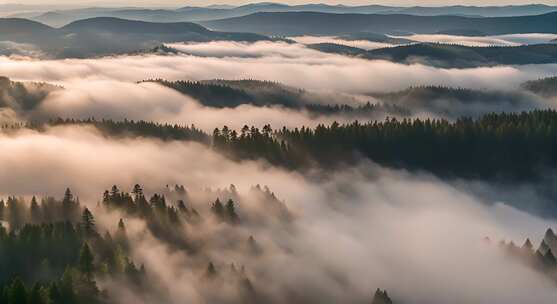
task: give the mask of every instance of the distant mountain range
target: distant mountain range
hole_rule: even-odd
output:
[[[126,7],[128,8],[84,8],[78,9],[45,11],[44,9],[16,14],[10,17],[27,18],[53,26],[58,27],[80,19],[99,17],[112,17],[154,22],[177,22],[186,21],[193,22],[238,17],[263,12],[314,12],[344,14],[402,14],[428,16],[446,15],[459,16],[483,17],[520,16],[542,14],[557,11],[557,6],[550,6],[537,4],[513,6],[496,6],[482,7],[472,6],[416,7],[403,7],[376,5],[354,6],[319,4],[289,5],[274,3],[255,3],[241,6],[215,5],[204,7],[185,7],[177,9],[153,9]]]
[[[476,18],[453,16],[431,16],[364,14],[338,14],[311,12],[287,12],[285,13],[257,13],[246,16],[203,22],[201,24],[215,30],[250,32],[278,36],[319,35],[341,35],[359,32],[390,33],[398,32],[430,34],[453,30],[482,32],[488,35],[527,33],[557,33],[557,12],[533,16]]]
[[[0,19],[0,41],[12,41],[17,43],[33,45],[52,57],[60,58],[73,57],[84,57],[133,52],[138,50],[151,48],[166,42],[196,41],[200,42],[218,40],[249,41],[267,40],[268,38],[262,35],[246,33],[232,33],[211,31],[197,24],[191,23],[154,23],[106,17],[100,17],[73,22],[61,28],[53,28],[31,20],[12,18]]]
[[[308,47],[324,52],[358,57],[373,60],[386,60],[399,63],[409,64],[418,63],[445,68],[468,68],[484,66],[509,65],[540,64],[557,63],[557,44],[541,44],[517,46],[475,47],[433,43],[424,43],[412,44],[394,47],[371,50],[366,50],[348,46],[329,43],[308,45]]]

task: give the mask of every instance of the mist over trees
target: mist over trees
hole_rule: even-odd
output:
[[[413,7],[256,3],[237,6],[215,5],[200,7],[83,7],[0,4],[0,75],[0,106],[0,304],[180,304],[305,304],[309,303],[554,304],[557,294],[557,87],[556,7],[542,5]]]
[[[79,198],[74,196],[70,189],[66,189],[62,200],[50,197],[37,198],[33,196],[29,202],[22,198],[8,197],[5,201],[0,199],[0,221],[7,224],[7,228],[0,225],[0,261],[2,272],[0,276],[1,296],[1,303],[105,303],[108,296],[99,289],[96,281],[112,278],[140,285],[145,271],[138,268],[129,258],[124,246],[125,235],[116,234],[121,237],[114,240],[109,232],[102,235],[96,226],[94,216],[88,208],[80,205]]]
[[[216,148],[241,159],[262,157],[272,163],[294,168],[302,167],[314,161],[325,167],[346,164],[363,156],[382,165],[426,170],[445,176],[456,176],[476,178],[487,178],[506,177],[524,179],[539,177],[541,168],[556,167],[553,152],[556,136],[554,132],[557,121],[557,112],[550,110],[510,114],[487,114],[476,120],[463,118],[453,122],[433,119],[390,119],[366,123],[321,125],[313,129],[309,128],[281,129],[274,132],[268,125],[261,129],[245,126],[240,132],[226,128],[216,129],[213,135],[213,144]]]
[[[407,64],[416,64],[416,63],[443,68],[468,68],[489,66],[510,65],[543,64],[556,63],[557,45],[552,43],[532,45],[476,47],[459,45],[436,43],[414,43],[393,47],[368,50],[336,44],[324,43],[310,45],[311,48],[324,52],[358,57],[373,60],[385,60]]]
[[[245,126],[240,130],[233,130],[225,126],[214,130],[213,134],[208,134],[192,126],[161,124],[143,121],[132,121],[56,119],[46,123],[10,124],[2,126],[5,132],[27,128],[43,131],[50,126],[92,125],[108,137],[149,137],[163,140],[194,141],[212,147],[217,151],[237,160],[262,159],[274,165],[283,166],[292,170],[309,169],[315,165],[330,169],[339,169],[346,165],[354,164],[364,158],[385,166],[415,170],[423,170],[447,177],[479,178],[486,179],[534,180],[543,177],[546,170],[557,166],[553,151],[556,145],[557,115],[556,110],[537,110],[528,112],[514,113],[486,114],[476,119],[462,118],[452,122],[444,119],[406,119],[388,118],[382,121],[358,122],[343,124],[319,125],[315,128],[303,127],[290,129],[284,128],[274,130],[269,124],[262,128]]]

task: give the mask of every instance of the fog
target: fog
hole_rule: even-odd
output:
[[[415,34],[402,36],[392,35],[388,36],[394,38],[407,39],[416,42],[425,42],[451,44],[455,44],[476,47],[503,46],[514,46],[534,44],[554,43],[551,41],[557,39],[557,35],[553,34],[537,33],[530,34],[513,34],[485,36],[466,36],[442,34]],[[333,36],[300,36],[290,38],[299,43],[303,44],[332,43],[369,50],[397,46],[393,44],[377,42],[365,40],[347,40]]]
[[[340,303],[369,303],[375,288],[386,288],[395,301],[409,303],[553,303],[557,293],[552,282],[528,267],[503,255],[497,247],[485,244],[482,239],[487,235],[494,240],[504,239],[522,243],[526,237],[533,237],[536,246],[546,228],[557,224],[554,220],[543,220],[508,206],[504,201],[490,201],[466,191],[462,184],[445,182],[426,174],[389,170],[365,161],[356,167],[326,174],[317,169],[307,175],[281,170],[259,162],[233,162],[197,144],[139,139],[110,140],[88,127],[56,127],[41,133],[26,130],[0,135],[1,195],[29,196],[35,194],[60,195],[69,185],[83,203],[94,209],[104,190],[116,183],[126,190],[136,183],[142,184],[148,194],[164,189],[164,185],[184,184],[192,198],[191,202],[207,220],[198,226],[185,226],[184,237],[203,243],[203,252],[196,254],[171,249],[168,244],[149,234],[140,219],[126,218],[134,260],[145,264],[153,289],[164,285],[164,292],[149,295],[150,302],[183,303],[230,303],[238,300],[241,293],[227,273],[230,264],[243,265],[257,295],[267,303]],[[237,227],[214,222],[206,211],[218,194],[203,189],[227,188],[231,182],[238,188],[238,212],[242,222]],[[268,185],[294,216],[290,222],[277,221],[274,214],[249,188],[256,184]],[[110,293],[123,302],[141,302],[144,298],[124,286],[103,282]],[[114,229],[119,215],[97,211],[99,229]],[[243,244],[252,234],[264,251],[256,257],[245,253]],[[208,261],[213,261],[219,273],[217,281],[208,281],[203,277]],[[486,183],[484,187],[495,194],[497,190]]]
[[[2,111],[0,121],[42,120],[59,117],[84,119],[93,117],[97,118],[147,120],[167,123],[194,124],[207,132],[224,125],[237,129],[245,125],[283,127],[314,126],[320,123],[349,122],[356,119],[365,121],[400,115],[388,112],[324,115],[301,110],[284,108],[280,105],[261,107],[246,104],[235,108],[210,108],[189,97],[155,83],[136,83],[141,80],[161,78],[169,80],[250,79],[275,81],[308,91],[300,97],[302,104],[346,104],[357,106],[368,102],[377,103],[378,99],[364,95],[371,92],[385,92],[405,89],[411,86],[432,85],[501,91],[493,101],[440,99],[430,100],[405,100],[397,104],[408,109],[411,117],[442,117],[452,119],[465,115],[474,117],[492,111],[518,111],[541,108],[555,108],[555,101],[520,92],[516,89],[522,82],[557,73],[557,65],[504,66],[467,69],[443,69],[417,64],[405,65],[384,61],[372,61],[318,52],[297,44],[262,42],[248,44],[235,42],[211,42],[191,44],[171,44],[170,46],[185,53],[174,55],[160,55],[154,54],[105,57],[91,59],[35,60],[18,57],[0,57],[0,75],[7,76],[14,80],[33,82],[46,82],[62,86],[63,90],[52,91],[33,111],[21,112],[16,108]]]
[[[365,40],[347,40],[339,38],[332,36],[299,36],[295,37],[290,37],[290,39],[302,44],[332,43],[337,44],[369,50],[396,46],[392,44],[377,42]]]
[[[133,83],[113,81],[94,81],[83,82],[79,81],[73,82],[64,90],[57,91],[50,94],[37,109],[27,115],[29,120],[44,120],[55,117],[87,119],[92,117],[119,120],[127,119],[155,121],[165,123],[180,123],[193,124],[207,132],[211,132],[216,127],[228,126],[237,130],[247,124],[258,126],[269,124],[276,128],[285,127],[296,127],[301,125],[314,126],[320,123],[331,123],[335,121],[345,122],[352,121],[354,117],[338,115],[330,115],[326,116],[311,114],[304,110],[287,109],[279,106],[269,107],[259,107],[246,104],[238,107],[217,109],[204,106],[195,100],[169,88],[153,83]]]
[[[520,259],[498,243],[502,240],[520,245],[529,237],[537,250],[547,228],[557,229],[556,206],[557,173],[543,167],[537,180],[495,178],[491,180],[442,178],[427,172],[404,170],[404,159],[413,159],[409,153],[418,153],[426,167],[444,172],[421,146],[445,140],[441,123],[432,131],[429,123],[399,133],[393,125],[375,135],[388,145],[390,140],[406,140],[423,152],[405,151],[391,160],[380,151],[378,158],[388,163],[400,158],[394,170],[351,154],[349,165],[341,165],[342,159],[330,167],[312,164],[311,157],[283,143],[278,158],[284,167],[275,166],[262,159],[239,161],[207,143],[155,139],[101,130],[87,124],[43,125],[34,129],[24,127],[24,122],[41,122],[55,118],[136,120],[194,126],[209,134],[225,125],[238,131],[245,125],[259,127],[269,124],[274,129],[376,120],[395,117],[456,119],[463,116],[477,117],[488,112],[508,112],[557,107],[557,97],[542,97],[521,87],[522,82],[557,75],[557,64],[502,66],[474,68],[439,68],[423,63],[404,64],[325,53],[309,48],[305,44],[334,43],[370,50],[393,45],[360,40],[350,41],[334,37],[303,36],[293,41],[174,43],[149,51],[83,59],[48,59],[36,46],[0,41],[0,78],[0,101],[0,200],[11,196],[25,198],[51,196],[60,198],[69,186],[81,206],[91,209],[99,236],[108,232],[116,238],[119,219],[123,219],[128,239],[116,245],[106,235],[91,245],[95,256],[101,243],[114,250],[93,279],[113,303],[213,304],[258,303],[272,304],[341,303],[371,303],[376,288],[385,289],[396,304],[465,304],[554,304],[557,294],[554,267]],[[402,37],[413,40],[479,46],[508,46],[547,42],[557,35],[528,34],[476,37],[441,35],[414,35]],[[216,93],[191,88],[198,100],[150,79],[174,81],[233,80],[260,80],[265,82],[242,82],[230,103],[245,99],[258,103],[226,107],[226,89]],[[104,191],[115,185],[127,193],[139,183],[148,199],[157,192],[165,196],[163,207],[151,200],[153,214],[138,212],[140,204],[127,208],[111,195],[102,204]],[[16,203],[1,204],[9,210],[1,217],[13,230],[15,220],[54,221],[49,213],[36,217],[18,212]],[[502,144],[513,143],[537,130],[534,125],[501,127]],[[356,126],[337,142],[317,131],[316,146],[327,143],[346,149],[360,138]],[[237,140],[250,155],[273,154],[278,146],[260,145],[255,135],[253,142]],[[318,105],[361,105],[380,103],[379,110],[339,110]],[[447,139],[471,143],[465,124],[453,130]],[[127,254],[136,266],[144,265],[146,270],[134,278],[122,260]],[[82,242],[93,240],[89,231],[75,223]],[[288,163],[298,164],[298,158],[308,160],[300,170],[289,169]],[[226,204],[220,216],[212,206],[216,199]],[[149,134],[153,130],[143,125],[138,133]],[[235,201],[231,211],[238,216],[231,220],[229,199]],[[253,94],[240,86],[255,86]],[[213,105],[204,98],[220,98]],[[61,214],[71,206],[61,203]],[[458,130],[465,136],[451,135]],[[76,273],[85,277],[81,267]]]
[[[60,84],[74,80],[114,80],[132,82],[155,78],[163,78],[169,80],[237,79],[255,79],[275,81],[296,87],[313,90],[342,92],[356,94],[378,91],[382,92],[398,90],[417,85],[436,85],[471,88],[486,88],[506,90],[515,88],[524,81],[557,74],[557,64],[489,67],[462,69],[443,69],[419,64],[405,65],[380,60],[372,61],[324,53],[308,49],[299,44],[292,45],[284,43],[260,42],[250,46],[238,47],[238,43],[228,42],[214,42],[189,45],[172,45],[194,52],[195,56],[186,54],[161,56],[157,55],[118,56],[93,59],[39,60],[18,60],[8,57],[0,57],[1,74],[15,80],[44,81]]]
[[[477,47],[500,46],[514,46],[532,44],[538,44],[549,43],[553,40],[557,39],[557,35],[553,34],[545,34],[541,33],[537,34],[513,34],[489,36],[465,36],[436,34],[415,34],[401,37],[393,36],[399,38],[404,38],[420,42],[433,42],[451,44],[456,44]]]
[[[0,55],[5,56],[11,56],[14,58],[20,57],[25,58],[40,58],[44,56],[43,52],[35,46],[31,44],[26,44],[9,41],[0,41]]]

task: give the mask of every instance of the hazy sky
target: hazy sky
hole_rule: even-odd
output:
[[[0,0],[0,4],[9,3],[34,4],[39,4],[43,5],[47,3],[65,5],[116,5],[120,6],[124,5],[137,6],[179,6],[194,5],[201,6],[213,4],[230,4],[235,5],[253,2],[260,2],[264,1],[273,2],[279,2],[291,4],[312,3],[342,4],[349,5],[376,4],[409,6],[422,5],[450,5],[455,4],[484,6],[489,5],[524,4],[541,3],[557,5],[557,0],[538,0],[534,1],[522,0],[507,0],[503,1],[497,0],[422,0],[418,1],[404,0],[318,0],[311,1],[305,0],[287,0],[275,1],[263,0],[259,1],[239,0],[115,0],[111,1],[105,0]]]

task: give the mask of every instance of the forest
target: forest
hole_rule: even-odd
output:
[[[248,219],[240,218],[236,203],[230,198],[224,203],[218,198],[207,206],[206,213],[200,213],[193,207],[186,189],[181,184],[165,190],[167,195],[178,200],[172,201],[163,194],[157,194],[147,197],[140,185],[135,185],[130,193],[122,191],[115,185],[104,192],[97,207],[92,211],[81,205],[78,197],[67,188],[61,200],[51,197],[37,199],[34,195],[29,201],[11,196],[4,200],[0,200],[0,222],[7,224],[0,229],[0,264],[3,270],[0,279],[0,303],[14,304],[37,303],[114,303],[111,294],[115,290],[105,283],[125,285],[148,298],[165,290],[157,290],[144,265],[137,265],[129,258],[131,241],[128,236],[125,220],[121,217],[108,231],[98,227],[93,212],[101,215],[112,212],[120,214],[128,220],[138,219],[145,223],[147,228],[158,240],[167,244],[176,250],[203,257],[203,241],[183,235],[184,226],[200,229],[208,220],[215,220],[233,229],[237,226],[245,224]],[[241,289],[242,303],[259,303],[266,298],[253,287],[244,265],[217,265],[209,260],[199,279],[203,282],[223,281],[218,284],[237,284]],[[268,188],[263,189],[258,185],[251,190],[261,194],[261,198],[275,204],[275,210],[269,210],[266,216],[277,215],[285,223],[293,220],[282,204]],[[254,258],[261,255],[263,248],[251,235],[243,245],[234,245],[234,249],[242,251]],[[374,303],[392,303],[386,291],[378,290],[370,300]],[[235,187],[231,186],[220,194],[238,198]]]
[[[510,180],[534,180],[543,176],[546,169],[557,167],[557,160],[554,152],[557,147],[557,110],[538,110],[521,113],[491,113],[476,119],[462,118],[452,122],[441,119],[404,119],[388,118],[384,121],[358,122],[347,124],[320,125],[315,128],[301,127],[292,129],[286,128],[274,130],[268,125],[261,128],[245,126],[239,130],[233,130],[225,126],[214,130],[211,135],[193,126],[164,124],[142,121],[131,121],[57,119],[46,123],[31,123],[19,125],[8,124],[1,127],[6,131],[28,128],[44,131],[47,126],[73,125],[93,125],[106,136],[121,137],[149,137],[164,140],[195,141],[211,147],[235,160],[262,159],[272,164],[295,170],[309,169],[315,164],[326,169],[337,169],[353,164],[362,159],[367,159],[379,164],[395,168],[403,167],[412,170],[424,170],[446,177],[479,178]]]
[[[0,263],[2,271],[0,281],[2,288],[0,303],[105,303],[108,297],[98,287],[96,280],[102,280],[110,277],[132,283],[141,289],[145,269],[134,264],[127,255],[127,244],[124,221],[116,222],[113,236],[107,231],[102,234],[97,230],[92,212],[86,207],[81,206],[78,198],[68,188],[61,200],[51,197],[45,197],[39,200],[34,195],[29,202],[21,198],[11,197],[0,201],[0,220],[6,223],[8,228],[2,226],[0,230]]]
[[[385,1],[351,4],[340,1],[316,4],[306,0],[269,2],[146,0],[92,1],[20,0],[0,6],[0,304],[471,304],[556,304],[557,292],[557,5],[517,2],[479,3],[463,0],[449,6],[416,1],[399,6]]]

